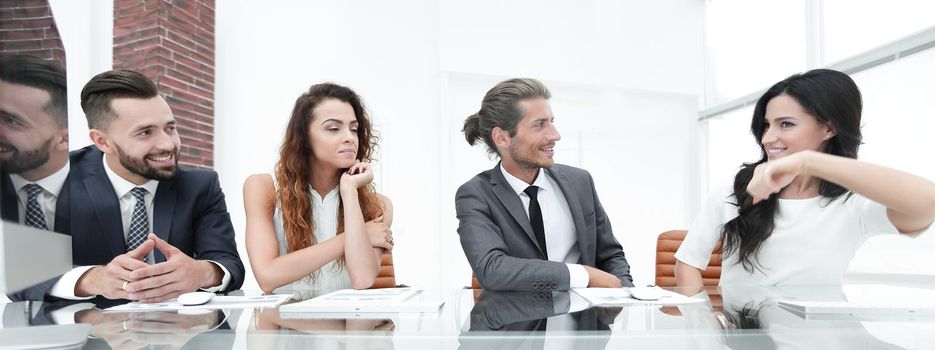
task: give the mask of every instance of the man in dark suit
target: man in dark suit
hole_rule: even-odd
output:
[[[65,71],[54,63],[33,56],[11,55],[0,57],[0,215],[3,219],[41,229],[65,233],[69,225],[67,211],[63,204],[67,199],[60,200],[69,171],[66,78]]]
[[[633,286],[629,267],[621,247],[615,238],[608,219],[598,199],[591,176],[585,170],[553,163],[554,145],[561,138],[553,123],[554,118],[548,101],[550,93],[542,83],[534,79],[512,79],[497,84],[484,97],[480,112],[466,119],[463,131],[470,145],[483,141],[490,153],[500,157],[501,162],[493,169],[480,173],[459,188],[456,195],[456,208],[459,221],[458,231],[463,249],[481,286],[487,289],[521,291],[566,290],[571,288]]]
[[[68,299],[102,298],[160,302],[190,291],[203,290],[224,292],[238,289],[243,283],[244,268],[236,248],[233,229],[216,173],[211,171],[178,169],[180,142],[173,113],[150,79],[134,71],[115,70],[96,75],[81,91],[81,105],[88,119],[90,135],[94,145],[72,152],[70,178],[66,186],[70,196],[71,233],[73,245],[73,260],[78,267],[62,276],[17,294],[22,299],[36,299],[50,296]]]

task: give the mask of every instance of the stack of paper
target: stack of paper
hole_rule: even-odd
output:
[[[341,290],[320,296],[306,301],[284,305],[279,308],[280,314],[297,313],[381,313],[404,312],[437,312],[444,302],[440,300],[421,300],[412,297],[421,291],[410,288],[386,288],[382,289],[356,290],[352,289]]]
[[[783,308],[799,313],[808,314],[836,314],[859,315],[920,315],[931,316],[935,315],[935,305],[911,305],[894,303],[861,303],[842,301],[790,301],[779,301],[778,305]]]
[[[703,302],[704,299],[689,297],[657,287],[635,287],[631,288],[578,288],[573,290],[593,305],[622,305],[643,304],[670,305]]]
[[[292,295],[280,294],[275,295],[247,296],[225,296],[221,295],[213,297],[212,300],[205,304],[192,306],[184,306],[175,299],[159,303],[147,303],[133,302],[109,308],[104,311],[111,312],[133,312],[156,311],[173,311],[191,309],[232,309],[255,308],[274,307],[290,299]]]

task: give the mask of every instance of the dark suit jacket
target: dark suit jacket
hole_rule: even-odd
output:
[[[4,220],[19,223],[19,210],[18,199],[9,174],[6,171],[0,170],[0,216]],[[64,186],[59,194],[56,205],[55,216],[55,226],[52,231],[67,234],[70,227],[70,223],[68,209],[69,194],[66,187]],[[68,182],[68,178],[66,178],[66,185]]]
[[[172,180],[160,181],[154,198],[153,221],[152,231],[158,236],[194,259],[215,261],[224,266],[232,276],[223,292],[239,289],[243,283],[245,271],[235,244],[235,235],[216,172],[211,171],[180,169]],[[71,152],[71,170],[63,191],[69,191],[68,209],[71,217],[69,233],[72,237],[73,262],[76,266],[91,265],[105,265],[117,256],[127,251],[117,196],[104,168],[102,152],[93,145]],[[58,278],[50,280],[9,296],[13,300],[43,300]],[[163,255],[157,249],[154,253],[156,263],[166,261]]]
[[[516,291],[566,290],[570,287],[568,268],[564,263],[545,260],[545,254],[538,245],[521,201],[502,174],[499,164],[493,169],[480,173],[459,188],[456,195],[456,207],[459,224],[458,230],[463,250],[479,282],[485,289]],[[558,184],[564,194],[570,208],[581,254],[579,264],[595,267],[619,277],[624,286],[633,286],[628,264],[621,246],[615,238],[609,221],[598,199],[591,176],[585,170],[558,164],[545,170]]]

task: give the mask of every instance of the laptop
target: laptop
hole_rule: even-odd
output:
[[[0,220],[0,292],[7,293],[20,290],[60,275],[72,269],[72,245],[70,236],[34,228],[12,222]]]

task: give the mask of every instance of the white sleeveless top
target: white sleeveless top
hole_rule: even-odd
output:
[[[335,237],[337,233],[340,198],[338,187],[333,188],[323,199],[310,185],[309,190],[312,204],[313,228],[316,241],[320,243]],[[292,289],[305,289],[328,290],[347,289],[352,288],[350,278],[344,265],[337,266],[337,260],[333,260],[322,266],[315,274],[315,279],[305,277],[291,284]],[[282,213],[278,204],[273,217],[275,231],[279,242],[279,250],[280,256],[285,255],[287,250],[283,226]]]

